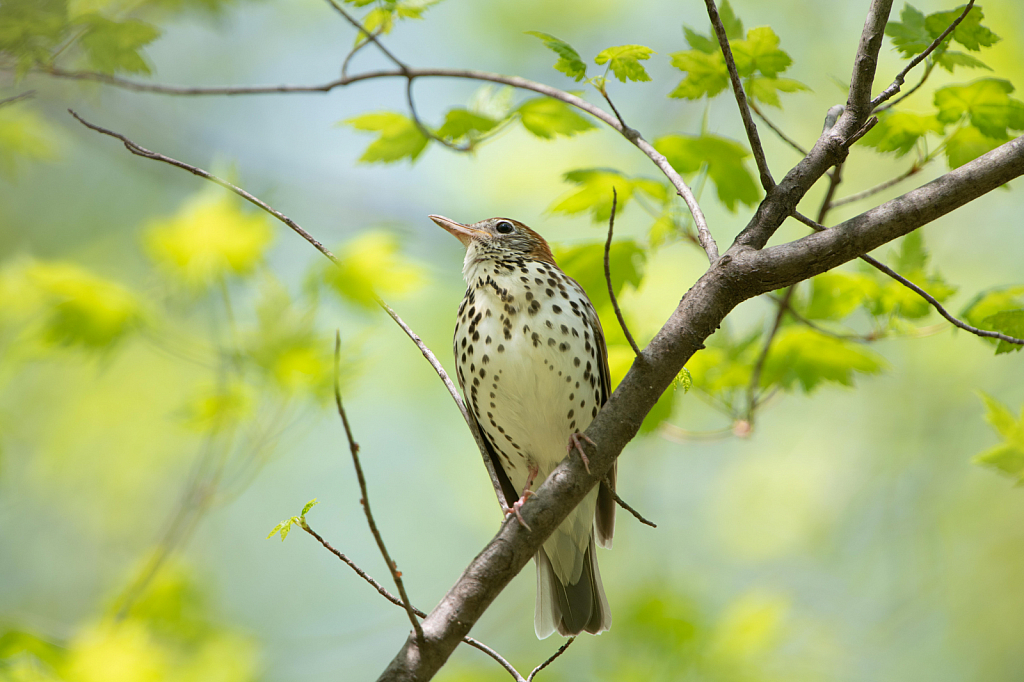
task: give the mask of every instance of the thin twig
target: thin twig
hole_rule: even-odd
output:
[[[0,107],[12,104],[22,100],[28,99],[34,97],[36,91],[32,90],[29,90],[22,93],[4,99],[0,99]]]
[[[790,302],[786,302],[780,297],[769,296],[771,299],[781,306],[785,306],[789,314],[794,320],[818,333],[836,339],[854,341],[865,343],[873,342],[885,337],[884,333],[855,334],[835,332],[821,326],[809,319],[805,317],[795,310]]]
[[[198,176],[216,183],[232,191],[282,221],[329,259],[336,265],[341,264],[337,257],[290,218],[244,190],[202,169],[141,147],[123,135],[85,121],[73,111],[69,110],[72,115],[88,128],[120,140],[130,152],[142,157],[163,162],[188,171]],[[469,414],[453,383],[434,354],[388,304],[379,297],[375,297],[376,302],[399,326],[417,346],[442,380],[467,423],[479,449],[502,509],[507,506],[500,484],[487,450],[475,422]]]
[[[334,358],[334,394],[337,410],[342,421],[362,497],[360,501],[364,510],[368,525],[396,585],[404,607],[421,644],[425,641],[422,628],[417,618],[405,589],[401,573],[390,556],[372,513],[368,493],[367,485],[358,455],[359,446],[355,441],[343,406],[340,389],[340,330],[336,334]]]
[[[315,539],[325,548],[353,570],[357,575],[373,587],[385,599],[398,607],[405,608],[405,605],[400,598],[392,594],[379,582],[360,567],[346,555],[335,548],[306,523],[300,524],[301,528]],[[525,682],[525,680],[509,662],[492,649],[478,640],[467,636],[462,638],[464,642],[482,651],[490,656],[512,675],[516,682]],[[411,611],[421,618],[428,617],[425,612],[413,606]]]
[[[413,69],[408,67],[397,70],[382,70],[337,79],[320,85],[298,86],[287,85],[234,87],[182,87],[147,84],[95,72],[69,71],[54,68],[42,69],[38,71],[57,77],[98,82],[130,90],[170,95],[202,96],[207,95],[238,95],[328,92],[335,88],[370,79],[394,77],[412,78],[443,77],[493,82],[539,93],[570,105],[600,120],[618,132],[654,162],[670,182],[689,209],[697,229],[699,241],[712,264],[718,260],[719,254],[717,245],[708,228],[707,221],[694,194],[678,172],[669,163],[638,131],[622,124],[615,116],[573,94],[523,78],[472,70],[450,69]]]
[[[114,138],[120,140],[132,154],[153,160],[160,161],[185,170],[193,174],[213,182],[229,190],[272,215],[285,224],[335,264],[339,264],[339,259],[320,242],[291,219],[248,192],[233,184],[202,169],[142,147],[121,134],[88,122],[72,110],[68,109],[69,113],[81,123],[92,130]]]
[[[831,206],[836,207],[855,202],[868,197],[885,190],[920,172],[924,167],[915,162],[907,171],[896,177],[881,183],[873,187],[832,202]]]
[[[899,92],[907,74],[916,66],[930,55],[956,28],[966,17],[975,4],[975,0],[969,0],[962,13],[921,53],[913,58],[904,69],[899,72],[892,83],[881,93],[871,101],[871,109],[873,110]]]
[[[610,490],[616,503],[621,507],[632,515],[641,523],[653,528],[657,528],[657,524],[643,517],[640,513],[627,503],[615,492],[613,483],[611,480],[610,476],[606,476],[605,480],[608,490]]]
[[[746,98],[724,26],[719,15],[714,0],[705,0],[706,7],[724,57],[739,110],[759,173],[761,184],[764,190],[768,192],[775,186],[775,182],[770,173],[756,127],[752,119]]]
[[[352,50],[348,53],[343,61],[340,75],[344,79],[347,75],[347,71],[349,63],[354,56],[367,45],[372,44],[371,41],[365,40],[355,45]],[[374,35],[377,36],[381,35],[383,29],[374,30]]]
[[[977,328],[966,323],[950,314],[939,301],[923,289],[887,266],[869,255],[862,255],[860,258],[880,271],[899,282],[919,295],[935,308],[939,314],[954,326],[981,337],[996,339],[1017,345],[1024,345],[1024,339],[1015,338],[1001,333]],[[796,219],[815,230],[820,232],[830,229],[795,211],[793,215]]]
[[[747,390],[747,403],[746,422],[753,423],[755,409],[760,403],[759,385],[761,376],[774,339],[780,329],[784,317],[789,307],[789,302],[795,292],[795,285],[787,288],[783,296],[771,328],[759,353],[751,373],[751,377]]]
[[[612,241],[614,222],[617,204],[617,192],[613,186],[613,201],[610,214],[608,234],[604,250],[604,270],[608,292],[613,308],[621,328],[628,342],[634,351],[637,358],[642,358],[641,351],[630,332],[617,301],[612,283],[610,267],[610,249]]]
[[[369,31],[340,5],[334,0],[326,0],[339,14],[362,34],[368,41],[373,43],[381,51],[384,56],[401,69],[404,73],[408,71],[407,65],[400,60],[383,45],[378,39],[377,35]]]
[[[526,682],[531,682],[540,671],[549,665],[556,659],[575,641],[576,637],[574,636],[567,639],[567,641],[549,658],[534,669],[526,679]]]
[[[800,154],[805,156],[809,153],[808,150],[788,136],[783,130],[766,117],[753,100],[748,100],[748,104],[751,110],[781,139]]]
[[[907,91],[903,93],[898,97],[888,102],[883,106],[879,106],[874,111],[875,115],[892,108],[913,94],[921,88],[928,79],[935,66],[935,62],[928,62],[920,80],[912,87]]]

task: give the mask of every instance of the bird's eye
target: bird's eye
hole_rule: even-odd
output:
[[[502,234],[509,234],[514,231],[514,227],[510,222],[506,221],[502,221],[497,223],[495,227],[496,231]]]

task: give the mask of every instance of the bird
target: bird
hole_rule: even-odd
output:
[[[546,240],[523,223],[499,216],[468,225],[434,214],[429,218],[466,246],[463,275],[468,287],[459,307],[453,341],[458,380],[470,415],[477,423],[507,501],[517,500],[506,510],[526,526],[518,510],[568,453],[578,452],[590,471],[582,441],[593,442],[583,434],[611,393],[605,338],[597,312],[581,286],[558,267]],[[592,490],[547,539],[534,558],[537,566],[537,593],[534,623],[537,638],[544,639],[557,630],[562,636],[574,636],[584,631],[597,635],[611,627],[611,614],[598,567],[595,545],[610,548],[614,531],[616,470],[614,466],[606,480]]]

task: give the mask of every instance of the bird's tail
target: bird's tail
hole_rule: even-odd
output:
[[[537,597],[535,615],[535,630],[538,638],[544,639],[556,630],[563,636],[572,636],[584,631],[594,634],[607,630],[611,624],[611,614],[601,579],[597,561],[593,530],[583,558],[583,567],[577,582],[573,584],[565,584],[558,577],[543,547],[535,556],[537,567]]]

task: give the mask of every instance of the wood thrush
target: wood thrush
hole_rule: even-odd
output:
[[[456,237],[466,248],[463,272],[468,288],[458,311],[454,342],[458,378],[468,407],[486,443],[507,500],[518,500],[508,512],[518,514],[535,480],[542,482],[572,448],[587,462],[580,438],[610,394],[607,351],[598,314],[580,285],[560,270],[545,239],[524,224],[507,218],[492,218],[468,226],[433,214],[429,218]],[[602,632],[610,626],[611,616],[598,568],[595,543],[611,548],[615,508],[613,489],[603,482],[562,522],[535,556],[537,567],[536,635],[544,639],[556,629],[564,636]],[[615,469],[608,478],[614,486]]]

